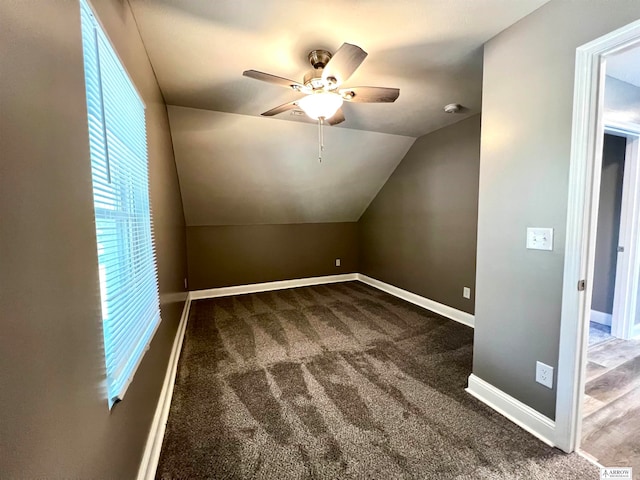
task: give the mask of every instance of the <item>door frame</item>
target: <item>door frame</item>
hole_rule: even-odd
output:
[[[614,122],[606,120],[605,125],[605,133],[627,138],[627,142],[625,154],[623,184],[618,245],[623,247],[624,251],[618,252],[615,277],[611,330],[613,336],[624,339],[631,339],[634,335],[634,321],[638,307],[638,293],[640,265],[639,249],[640,245],[640,178],[639,157],[640,125],[628,123]]]
[[[576,53],[573,114],[563,283],[557,385],[555,433],[555,444],[566,452],[574,451],[580,444],[582,409],[582,393],[585,385],[587,334],[586,325],[590,314],[595,254],[595,247],[604,126],[602,117],[604,96],[605,57],[640,41],[640,21],[636,21],[577,48]],[[581,288],[581,281],[586,281],[586,288]]]

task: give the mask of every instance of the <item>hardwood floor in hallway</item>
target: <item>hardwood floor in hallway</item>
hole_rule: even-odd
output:
[[[583,410],[583,425],[581,449],[596,459],[604,466],[633,466],[635,479],[640,479],[640,340],[626,340],[604,336],[602,341],[590,345],[588,352],[587,374]]]

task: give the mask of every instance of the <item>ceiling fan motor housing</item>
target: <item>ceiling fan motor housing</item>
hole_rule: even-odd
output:
[[[337,86],[337,81],[334,77],[322,78],[324,68],[332,57],[331,52],[319,49],[309,52],[308,59],[313,68],[306,73],[303,80],[304,85],[314,90],[334,90]]]
[[[322,77],[323,68],[318,68],[316,69],[311,69],[305,74],[303,82],[305,86],[310,88],[314,90],[322,89],[325,87],[325,83]]]

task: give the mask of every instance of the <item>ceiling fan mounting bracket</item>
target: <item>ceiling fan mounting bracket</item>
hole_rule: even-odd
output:
[[[308,55],[308,59],[314,69],[323,69],[327,64],[332,57],[331,52],[320,49],[311,51]]]

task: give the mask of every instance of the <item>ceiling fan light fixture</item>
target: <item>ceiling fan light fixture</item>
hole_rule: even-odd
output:
[[[307,95],[297,102],[298,106],[311,118],[315,120],[322,118],[328,119],[332,117],[342,105],[343,101],[342,97],[336,93],[326,92],[318,92]]]

